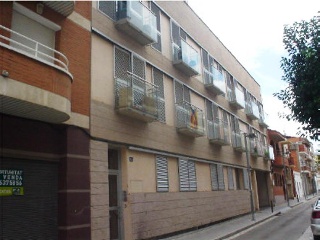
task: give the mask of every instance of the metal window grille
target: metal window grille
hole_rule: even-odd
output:
[[[169,191],[169,187],[168,170],[168,161],[166,157],[161,156],[157,155],[159,156],[156,156],[156,162],[157,180],[157,191],[160,192],[165,192]]]
[[[222,165],[217,165],[218,181],[219,186],[219,190],[225,190],[224,176],[223,167]]]
[[[175,81],[174,85],[175,89],[175,97],[176,103],[182,103],[183,101],[183,84],[179,83],[180,82]]]
[[[234,180],[233,173],[233,169],[232,167],[228,167],[228,188],[229,190],[233,190],[234,188]]]
[[[131,73],[131,60],[130,53],[126,51],[116,47],[115,50],[115,77],[117,77],[125,80],[128,79],[128,75],[127,72],[130,71]]]
[[[211,176],[212,190],[214,191],[219,190],[218,172],[217,166],[216,164],[212,164],[210,165],[211,171]]]
[[[247,191],[249,188],[249,178],[247,169],[243,169],[243,175],[244,183],[244,187]]]
[[[152,48],[153,47],[159,51],[161,52],[162,51],[161,40],[161,26],[160,22],[161,16],[161,11],[158,7],[154,2],[150,2],[150,6],[151,10],[155,15],[157,20],[157,31],[158,33],[157,38],[157,42],[152,44]]]
[[[158,86],[158,95],[159,99],[158,104],[158,120],[162,122],[166,122],[165,107],[165,101],[164,88],[163,77],[163,73],[159,70],[155,68],[153,68],[153,83]]]
[[[116,17],[116,1],[99,1],[98,6],[99,10],[108,16],[115,21],[117,20]]]
[[[193,161],[183,159],[179,159],[179,175],[180,187],[180,191],[195,191],[197,190],[196,173],[195,166],[195,162]]]
[[[172,40],[176,45],[180,46],[181,44],[180,31],[180,27],[172,21],[171,22],[171,34]]]
[[[212,102],[211,102],[207,100],[206,101],[206,108],[207,120],[212,121],[213,121],[213,115],[212,106]]]
[[[202,61],[204,68],[208,70],[209,68],[208,54],[207,51],[203,50],[205,49],[200,49],[202,50]]]

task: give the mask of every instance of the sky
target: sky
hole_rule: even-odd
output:
[[[280,67],[280,61],[282,56],[286,56],[286,52],[283,46],[283,29],[286,24],[292,25],[295,21],[308,20],[317,15],[320,10],[320,0],[271,0],[267,1],[247,0],[188,0],[187,3],[210,29],[231,52],[260,85],[264,109],[268,116],[267,123],[270,129],[276,130],[283,134],[293,136],[297,136],[297,128],[301,125],[298,123],[279,118],[279,113],[288,112],[277,98],[273,97],[273,93],[278,92],[286,87],[286,83],[281,80],[283,73]]]

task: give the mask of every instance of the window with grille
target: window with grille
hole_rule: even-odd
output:
[[[195,191],[197,190],[196,171],[195,166],[195,162],[190,160],[183,159],[179,159],[179,177],[180,187],[180,191]]]
[[[233,190],[234,188],[234,180],[233,173],[233,169],[232,167],[228,167],[228,171],[227,169],[228,175],[228,188],[229,190]]]
[[[153,68],[153,83],[158,86],[158,100],[159,98],[158,105],[158,115],[159,121],[166,123],[165,106],[165,101],[164,86],[163,77],[164,77],[163,73],[159,70],[155,68]]]
[[[244,183],[244,189],[247,189],[248,191],[249,187],[249,179],[248,170],[247,169],[243,169],[243,173]]]
[[[221,190],[225,190],[224,180],[223,167],[222,165],[216,164],[210,164],[211,177],[212,189],[214,191]]]
[[[175,90],[175,97],[176,103],[179,103],[186,102],[190,103],[190,89],[186,86],[184,84],[180,83],[177,81],[174,82]]]
[[[116,15],[117,1],[99,1],[98,4],[98,9],[105,14],[115,21],[117,20],[116,17]]]
[[[155,14],[157,21],[157,42],[152,44],[152,48],[153,47],[159,51],[161,52],[162,51],[161,38],[161,25],[160,21],[161,17],[161,11],[157,5],[154,2],[150,1],[150,7],[151,11]]]
[[[169,190],[168,170],[168,161],[166,157],[157,155],[159,156],[156,156],[156,164],[157,182],[157,191],[160,192],[168,192]]]

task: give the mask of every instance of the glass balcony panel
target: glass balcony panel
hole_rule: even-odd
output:
[[[181,40],[181,46],[176,45],[178,44],[173,43],[173,63],[178,69],[182,71],[189,76],[193,76],[199,74],[200,72],[200,60],[198,52],[182,39]]]
[[[156,86],[146,81],[131,73],[128,73],[128,77],[126,79],[118,78],[115,79],[115,91],[116,93],[115,106],[119,113],[141,120],[145,122],[150,122],[158,119],[158,90]]]
[[[233,148],[237,151],[244,152],[246,151],[245,146],[245,138],[244,134],[242,134],[238,132],[232,132],[232,144]]]
[[[209,121],[208,119],[208,137],[211,143],[214,143],[220,145],[229,145],[229,130],[227,125],[220,119],[216,119],[213,121]]]
[[[253,102],[246,102],[246,106],[245,111],[247,115],[250,119],[255,120],[259,119],[260,116],[258,106],[255,102],[251,101]]]
[[[137,1],[121,1],[118,5],[118,15],[116,24],[117,28],[125,32],[134,38],[143,45],[145,45],[157,42],[157,20],[155,15],[145,6],[141,2]]]
[[[259,126],[260,125],[267,128],[268,126],[268,114],[267,114],[264,112],[260,112],[259,122]]]
[[[196,137],[200,137],[205,135],[204,126],[204,115],[202,110],[196,107],[189,103],[185,102],[181,103],[176,104],[176,127],[178,132],[191,136]]]
[[[214,93],[218,95],[227,93],[226,92],[226,85],[225,80],[223,75],[220,71],[213,67],[212,67],[210,73],[208,70],[204,69],[204,75],[205,87],[210,90]]]
[[[264,156],[264,149],[262,145],[262,143],[255,139],[251,140],[250,141],[250,151],[251,155],[258,157],[258,156],[260,157]]]
[[[234,92],[232,89],[228,88],[227,91],[229,103],[233,106],[238,109],[242,109],[245,108],[245,101],[244,94],[240,89],[236,88],[235,88]]]

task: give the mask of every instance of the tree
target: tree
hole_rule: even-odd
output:
[[[284,73],[282,80],[288,83],[288,87],[273,95],[283,102],[284,106],[290,110],[290,114],[284,114],[284,117],[288,120],[293,120],[302,124],[301,135],[308,135],[314,140],[320,132],[320,16],[315,16],[309,21],[296,22],[292,25],[285,25],[284,30],[283,43],[288,54],[287,57],[282,57],[281,62],[281,67]]]

